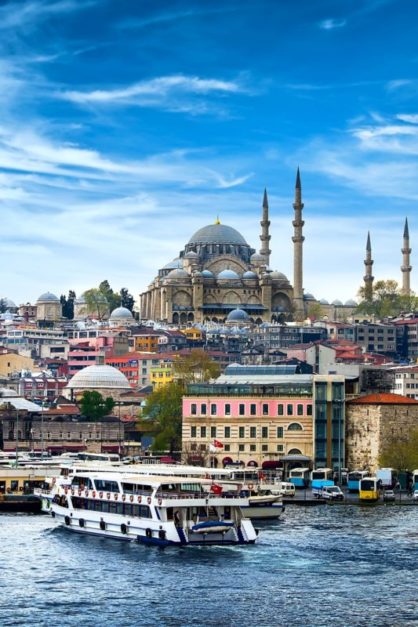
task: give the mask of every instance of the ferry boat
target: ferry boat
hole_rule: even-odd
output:
[[[248,544],[256,542],[257,533],[249,519],[245,517],[242,508],[248,506],[249,500],[238,491],[225,493],[219,485],[215,491],[212,481],[198,478],[193,479],[171,476],[148,476],[144,475],[100,472],[73,475],[70,486],[57,481],[52,489],[51,514],[64,527],[75,532],[159,545],[222,544]]]

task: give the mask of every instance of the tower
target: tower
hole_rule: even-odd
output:
[[[410,275],[412,268],[410,264],[410,257],[411,249],[409,246],[409,234],[408,221],[406,217],[405,222],[403,237],[403,247],[401,250],[403,257],[403,263],[401,267],[402,275],[402,294],[409,296],[410,294]]]
[[[373,286],[374,276],[372,276],[372,268],[373,264],[371,248],[370,232],[368,232],[366,247],[366,257],[364,261],[365,268],[364,285],[364,293],[366,301],[372,301],[373,295]]]
[[[303,246],[304,238],[302,231],[304,224],[302,217],[302,212],[304,205],[302,202],[302,193],[299,166],[296,174],[295,199],[293,206],[295,213],[293,222],[294,232],[292,239],[294,246],[294,275],[293,286],[294,294],[295,316],[297,320],[303,320],[304,316],[303,289]]]
[[[260,223],[261,227],[261,233],[260,237],[261,243],[260,253],[265,259],[265,263],[269,267],[271,250],[269,248],[269,244],[271,237],[269,233],[270,222],[269,217],[269,207],[268,203],[267,192],[265,188],[264,193],[262,208],[263,206],[262,219]]]

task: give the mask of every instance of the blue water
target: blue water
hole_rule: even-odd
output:
[[[418,626],[418,507],[379,507],[321,506],[309,508],[290,506],[281,522],[256,525],[261,529],[257,545],[225,548],[220,547],[158,548],[78,535],[56,527],[52,518],[42,516],[0,515],[0,625],[61,626],[107,626],[166,625],[171,627],[195,625],[244,626],[250,625],[357,626]]]

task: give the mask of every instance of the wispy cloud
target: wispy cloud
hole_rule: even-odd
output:
[[[80,2],[76,0],[27,0],[29,1],[9,2],[0,8],[0,30],[10,30],[25,27],[33,28],[38,24],[40,20],[53,16],[89,8],[96,4],[98,0],[84,0]]]
[[[227,13],[237,11],[241,8],[239,4],[238,4],[216,8],[197,8],[197,7],[186,10],[158,13],[142,18],[133,18],[121,20],[118,24],[118,27],[122,29],[141,29],[156,25],[164,24],[172,22],[178,22],[182,20],[209,15]]]
[[[392,80],[391,80],[386,83],[386,87],[388,91],[393,91],[398,90],[405,87],[409,87],[417,83],[415,81],[411,79],[394,79]]]
[[[319,27],[324,30],[332,30],[344,27],[347,23],[348,22],[344,19],[339,19],[329,18],[324,20],[319,23]]]
[[[413,124],[418,124],[418,114],[399,114],[395,116],[397,117],[396,118],[402,121]]]

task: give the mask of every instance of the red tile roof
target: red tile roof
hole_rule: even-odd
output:
[[[376,394],[371,394],[354,399],[349,401],[350,404],[361,404],[384,405],[407,405],[405,404],[413,405],[418,405],[418,400],[417,400],[401,395],[389,393],[378,393]]]

